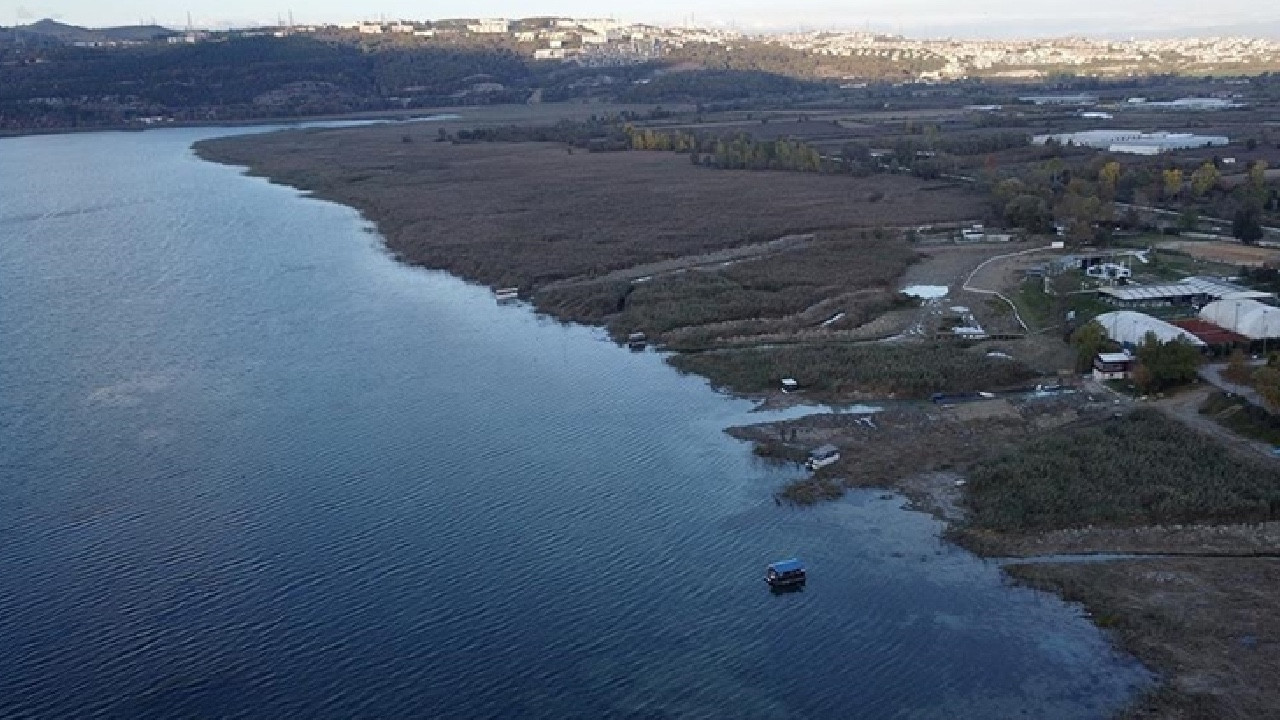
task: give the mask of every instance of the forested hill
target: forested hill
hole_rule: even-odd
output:
[[[539,88],[544,102],[591,98],[645,102],[715,102],[792,97],[822,90],[826,85],[766,71],[778,61],[730,63],[708,54],[706,70],[698,58],[685,55],[636,65],[596,68],[536,60],[500,44],[361,42],[322,36],[260,37],[191,43],[150,43],[127,47],[81,47],[63,43],[0,42],[0,132],[122,125],[147,122],[208,122],[308,116],[440,106],[524,102]]]
[[[524,101],[533,83],[531,67],[511,51],[430,47],[369,52],[354,44],[324,42],[304,37],[254,37],[217,42],[162,44],[106,49],[60,46],[43,50],[39,62],[7,63],[0,67],[0,130],[121,124],[137,118],[164,117],[179,121],[207,121],[302,116],[452,104]]]

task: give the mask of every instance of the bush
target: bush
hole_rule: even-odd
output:
[[[1211,440],[1152,410],[1141,410],[1121,419],[1069,433],[1039,438],[974,469],[969,476],[967,500],[972,510],[971,523],[976,527],[1001,531],[1041,531],[1090,525],[1123,526],[1175,523],[1265,521],[1280,518],[1280,469],[1237,458]]]
[[[737,392],[752,393],[775,389],[783,377],[794,377],[809,393],[819,395],[838,395],[852,392],[922,398],[936,392],[971,392],[1001,387],[1029,379],[1035,375],[1024,366],[1011,360],[989,358],[982,354],[960,350],[954,344],[904,344],[810,345],[778,348],[707,352],[673,357],[669,361],[680,370],[707,376],[716,385]]]

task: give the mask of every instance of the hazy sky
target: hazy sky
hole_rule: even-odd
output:
[[[1083,33],[1122,37],[1132,35],[1146,36],[1209,30],[1256,34],[1274,34],[1280,24],[1280,8],[1264,0],[1164,0],[1144,2],[1121,2],[1102,0],[1024,0],[1017,2],[986,0],[852,0],[707,0],[694,4],[673,0],[653,0],[643,3],[608,0],[439,0],[432,2],[393,0],[0,0],[0,25],[24,24],[46,16],[85,26],[134,24],[142,20],[173,26],[184,26],[187,11],[200,26],[270,24],[292,11],[296,22],[333,22],[378,17],[415,19],[488,16],[519,17],[538,15],[607,16],[624,20],[675,23],[687,20],[692,12],[697,25],[732,26],[744,31],[788,29],[862,28],[932,35],[1002,36]]]

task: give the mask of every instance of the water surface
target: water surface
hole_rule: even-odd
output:
[[[1065,718],[1104,718],[1148,678],[1141,668],[1114,653],[1076,607],[1002,581],[999,568],[939,542],[934,520],[901,509],[901,499],[870,492],[809,512],[776,507],[770,493],[793,473],[758,464],[722,427],[750,421],[750,404],[716,395],[699,378],[677,375],[654,354],[617,349],[596,330],[557,324],[520,307],[498,307],[486,289],[393,262],[357,213],[193,158],[190,142],[228,130],[168,130],[0,140],[0,717]],[[761,581],[764,563],[796,553],[809,561],[812,581],[803,593],[772,596]]]

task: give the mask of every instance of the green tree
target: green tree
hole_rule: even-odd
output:
[[[1212,162],[1206,161],[1191,175],[1191,187],[1193,195],[1198,198],[1204,196],[1217,185],[1220,179],[1220,173],[1216,167]]]
[[[1189,382],[1195,378],[1203,358],[1198,348],[1179,338],[1169,342],[1160,342],[1154,333],[1148,333],[1136,350],[1137,359],[1149,375],[1139,387],[1145,392],[1155,392]]]
[[[1255,243],[1263,237],[1263,232],[1260,220],[1260,212],[1254,205],[1238,208],[1233,215],[1232,230],[1233,236],[1245,243]]]
[[[1076,371],[1081,372],[1087,372],[1092,366],[1094,358],[1098,353],[1103,352],[1115,346],[1108,336],[1105,329],[1101,324],[1095,321],[1091,321],[1075,329],[1070,338],[1070,343],[1076,350]]]
[[[1192,207],[1188,207],[1183,209],[1179,215],[1178,222],[1178,229],[1184,232],[1194,231],[1199,226],[1200,216],[1198,211]]]
[[[1052,229],[1053,216],[1048,205],[1043,198],[1035,195],[1023,194],[1014,197],[1005,205],[1004,210],[1005,221],[1010,225],[1023,228],[1031,233],[1046,233]]]

